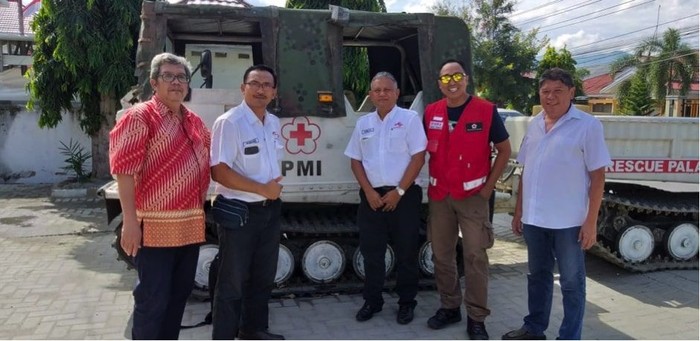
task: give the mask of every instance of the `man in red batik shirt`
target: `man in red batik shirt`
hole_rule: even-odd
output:
[[[129,256],[134,256],[139,278],[134,291],[134,305],[132,339],[177,339],[186,301],[193,287],[200,242],[204,242],[205,217],[203,205],[210,181],[209,157],[210,133],[201,119],[182,104],[187,93],[192,68],[184,58],[166,53],[154,56],[151,65],[150,84],[155,91],[152,99],[129,109],[110,133],[110,169],[117,179],[123,215],[121,247]]]

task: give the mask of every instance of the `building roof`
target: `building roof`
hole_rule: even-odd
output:
[[[20,6],[21,0],[16,1],[10,0],[7,6],[0,6],[0,33],[6,37],[21,36],[20,31],[18,6]],[[248,8],[253,6],[244,0],[166,0],[171,3],[179,3],[191,5],[213,5],[237,7],[244,7]],[[23,8],[24,18],[24,35],[34,35],[31,26],[31,22],[34,15],[37,11],[40,4],[40,0],[34,0],[28,4]]]
[[[608,74],[603,74],[597,76],[591,77],[583,80],[583,92],[588,96],[600,94],[601,89],[611,84],[613,81],[612,77]]]
[[[17,2],[9,2],[7,7],[4,6],[0,7],[0,34],[11,37],[15,35],[19,37],[21,36],[20,31],[18,7],[21,5]],[[33,35],[33,31],[31,29],[30,24],[33,17],[33,12],[31,15],[24,17],[24,35]]]
[[[689,92],[690,91],[696,91],[696,92],[700,90],[700,84],[699,84],[697,79],[690,84]],[[672,85],[672,89],[675,90],[679,90],[680,88],[680,82],[673,82]]]

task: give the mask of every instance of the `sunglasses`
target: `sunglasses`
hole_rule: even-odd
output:
[[[451,75],[443,75],[439,77],[440,82],[444,84],[449,84],[450,80],[452,80],[456,82],[460,82],[467,75],[463,73],[455,73]]]

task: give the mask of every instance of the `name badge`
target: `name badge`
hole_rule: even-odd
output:
[[[429,125],[429,129],[437,130],[441,130],[443,128],[443,124],[445,123],[438,121],[430,121]]]
[[[469,132],[478,132],[483,130],[483,123],[481,122],[472,122],[466,124],[466,131]]]

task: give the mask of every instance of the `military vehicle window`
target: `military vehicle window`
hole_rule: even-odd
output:
[[[369,82],[376,73],[384,71],[389,72],[396,78],[400,92],[400,96],[397,102],[398,106],[408,108],[412,105],[417,95],[422,89],[419,57],[417,28],[407,27],[394,27],[386,25],[379,27],[350,27],[345,29],[343,60],[344,66],[344,85],[346,96],[356,112],[368,112],[374,110],[374,106],[368,96]],[[350,99],[354,97],[354,101]]]
[[[217,89],[238,89],[242,81],[242,77],[246,69],[253,65],[253,53],[252,46],[240,45],[224,45],[202,44],[187,44],[186,49],[185,56],[193,67],[199,64],[203,50],[207,49],[212,52],[212,88]],[[204,83],[204,80],[199,72],[192,75],[192,80],[190,84],[191,88],[201,88]]]

